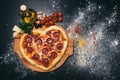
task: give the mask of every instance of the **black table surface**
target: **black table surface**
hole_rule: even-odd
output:
[[[119,47],[120,25],[120,1],[118,0],[1,0],[0,3],[0,80],[120,80],[120,51]],[[37,11],[42,10],[40,11],[44,11],[47,14],[51,14],[54,12],[60,11],[63,12],[63,16],[64,20],[62,24],[66,29],[68,24],[72,23],[74,19],[78,16],[80,12],[85,14],[85,20],[81,19],[81,24],[84,26],[88,26],[84,29],[90,30],[88,29],[92,30],[92,26],[103,23],[107,24],[105,27],[104,36],[106,36],[105,40],[107,39],[108,42],[113,40],[114,38],[118,40],[118,44],[115,48],[111,48],[111,46],[109,46],[109,43],[102,43],[106,46],[104,46],[106,49],[105,53],[107,52],[110,54],[104,55],[108,58],[111,57],[108,62],[110,67],[109,71],[107,72],[107,69],[105,69],[106,71],[98,70],[98,72],[91,73],[89,68],[80,67],[75,64],[74,62],[73,65],[69,63],[75,59],[75,57],[71,57],[58,69],[54,71],[46,73],[42,73],[33,71],[27,68],[23,65],[19,59],[18,55],[13,51],[13,40],[12,33],[13,33],[12,29],[15,24],[18,25],[20,18],[18,15],[19,11],[20,13],[20,8],[18,7],[23,4],[24,4],[33,9]],[[107,20],[113,21],[112,23],[108,25]],[[106,68],[109,68],[105,63]],[[100,10],[97,8],[101,8]],[[91,10],[88,9],[91,8]],[[98,68],[101,69],[103,68]]]

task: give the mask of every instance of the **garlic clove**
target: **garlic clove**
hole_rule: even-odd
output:
[[[16,25],[15,24],[12,30],[19,33],[23,33],[23,31]]]

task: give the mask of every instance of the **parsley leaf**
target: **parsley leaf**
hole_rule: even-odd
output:
[[[19,23],[19,28],[21,29],[26,33],[31,34],[32,32],[33,27],[32,24],[25,23],[23,22],[24,23]]]

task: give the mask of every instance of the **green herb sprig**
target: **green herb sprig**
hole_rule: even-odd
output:
[[[23,22],[24,23],[19,23],[19,28],[23,30],[25,34],[26,33],[31,34],[32,32],[33,27],[32,24],[25,23]]]

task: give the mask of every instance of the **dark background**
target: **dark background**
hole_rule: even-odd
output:
[[[9,47],[7,47],[9,43],[13,42],[12,33],[12,29],[15,24],[18,24],[20,17],[18,16],[19,8],[21,4],[26,4],[27,6],[32,8],[36,10],[36,9],[39,10],[39,9],[44,11],[45,7],[46,8],[50,10],[51,8],[51,12],[54,11],[59,11],[59,7],[58,9],[52,9],[52,7],[48,3],[52,1],[53,0],[1,0],[0,3],[0,56],[1,56],[5,53],[8,48]],[[89,74],[87,71],[81,71],[81,73],[76,73],[76,69],[70,69],[68,74],[66,71],[66,67],[70,67],[66,65],[68,64],[66,63],[60,68],[52,73],[41,73],[35,72],[35,74],[28,73],[25,77],[24,77],[19,80],[104,80],[103,76],[98,76]],[[89,0],[58,0],[59,1],[60,11],[62,11],[65,17],[67,15],[72,16],[70,17],[66,18],[63,23],[63,24],[67,22],[72,22],[72,21],[71,17],[72,17],[74,12],[76,12],[73,10],[77,7],[83,8],[87,5]],[[13,69],[16,65],[14,64],[0,64],[0,80],[17,80],[17,77],[22,73],[18,73],[14,71],[12,71]],[[103,13],[100,18],[101,19],[106,16],[110,14],[113,10],[113,8],[116,4],[119,8],[120,2],[119,0],[90,0],[93,4],[94,3],[98,5],[102,5],[106,7],[105,8],[103,11]],[[117,70],[111,71],[113,76],[114,75],[116,76],[115,78],[116,80],[120,80],[119,74],[120,76],[120,70],[119,66],[115,66],[115,69]],[[119,22],[115,23],[119,25],[112,30],[116,32],[117,32],[120,26],[119,23],[120,16],[117,17],[118,21]],[[120,55],[119,57],[119,55],[114,59],[119,62]],[[120,8],[115,9],[118,11],[118,15],[120,15],[119,10],[120,12]],[[69,7],[65,8],[64,8],[63,4],[65,4]],[[0,60],[1,61],[2,61],[1,57]],[[58,1],[56,0],[55,0],[56,2]],[[12,70],[11,71],[11,72],[8,71]],[[110,80],[109,77],[108,80]],[[114,65],[113,66],[114,68]]]

